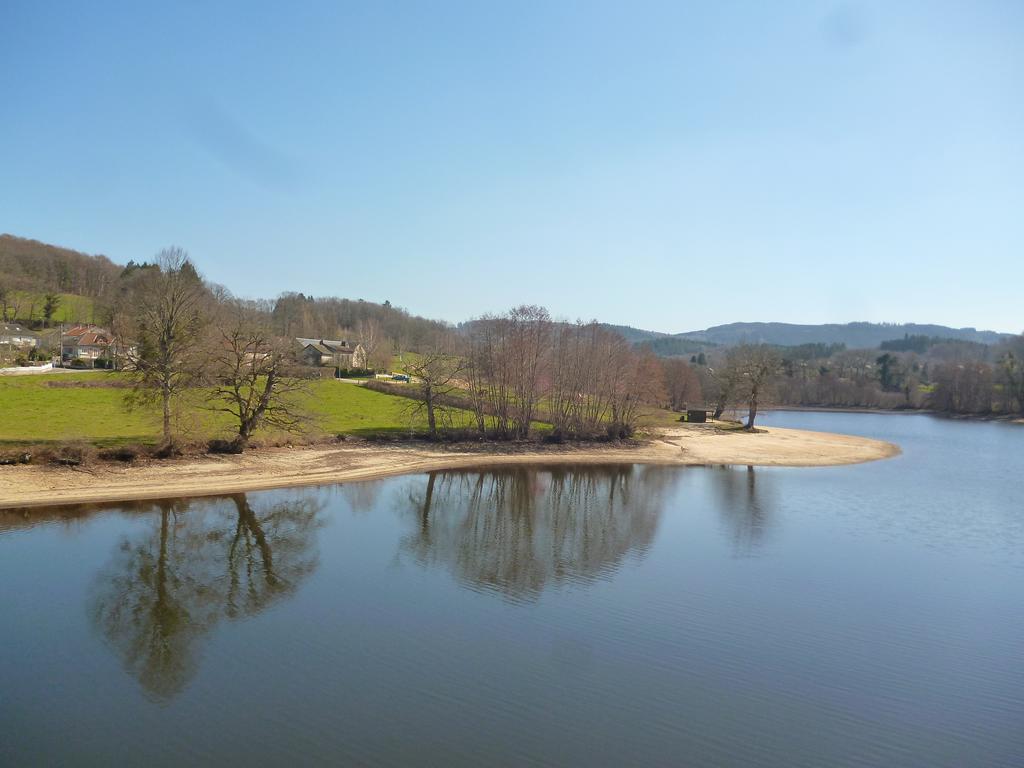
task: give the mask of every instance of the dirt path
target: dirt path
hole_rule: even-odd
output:
[[[703,465],[818,466],[859,463],[890,457],[900,452],[894,444],[859,437],[781,428],[766,429],[755,434],[709,428],[680,427],[664,430],[647,442],[625,446],[587,444],[583,446],[523,447],[495,445],[441,447],[418,444],[379,444],[363,443],[253,451],[241,456],[208,456],[170,461],[151,461],[132,466],[103,463],[77,469],[30,465],[0,467],[0,508],[218,494],[290,486],[327,484],[442,469],[533,463],[587,464],[646,463],[677,465]]]

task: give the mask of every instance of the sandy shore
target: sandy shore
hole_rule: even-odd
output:
[[[239,456],[208,456],[168,461],[153,461],[131,466],[103,463],[84,468],[65,468],[29,465],[0,467],[0,508],[208,495],[292,486],[328,484],[434,470],[531,463],[590,464],[639,463],[690,465],[822,466],[859,463],[890,457],[900,452],[898,447],[890,443],[853,436],[779,428],[767,428],[754,434],[693,426],[662,430],[646,442],[623,446],[606,445],[509,447],[498,445],[440,447],[422,444],[379,444],[363,442],[301,448],[264,449]]]

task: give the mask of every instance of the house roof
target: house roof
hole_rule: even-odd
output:
[[[84,325],[78,324],[64,330],[62,335],[65,337],[79,338],[91,334],[95,336],[102,336],[109,339],[109,334],[105,329],[98,326],[90,325]]]
[[[349,347],[341,348],[326,343],[313,342],[305,345],[304,348],[312,348],[319,352],[322,355],[332,355],[336,354],[345,355],[353,355],[355,351],[353,348]]]
[[[72,344],[79,346],[109,346],[111,343],[111,339],[103,333],[89,331],[73,338]]]
[[[0,323],[0,333],[13,335],[30,336],[37,336],[37,334],[24,328],[24,327],[14,323]]]
[[[298,338],[297,341],[305,347],[311,346],[315,348],[323,354],[353,354],[358,345],[348,340],[332,340],[305,338]]]

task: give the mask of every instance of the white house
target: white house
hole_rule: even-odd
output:
[[[39,343],[39,336],[17,324],[11,323],[0,323],[0,345],[12,347],[25,350],[32,348],[37,347]]]

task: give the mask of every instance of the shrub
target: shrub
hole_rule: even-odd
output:
[[[151,455],[155,458],[160,459],[165,459],[174,457],[180,455],[181,451],[179,446],[174,444],[164,444],[154,450]]]
[[[228,440],[217,438],[209,441],[207,447],[209,453],[218,454],[241,454],[243,451],[243,446],[238,442],[234,440]]]
[[[566,436],[562,430],[557,428],[552,431],[542,436],[542,442],[546,444],[561,444],[565,442]]]
[[[631,425],[619,423],[612,423],[607,426],[607,434],[608,438],[613,440],[622,439],[626,439],[632,436],[635,431]]]
[[[123,446],[121,447],[113,448],[100,451],[99,458],[108,461],[119,461],[128,463],[132,463],[139,456],[139,448],[132,446]]]
[[[58,465],[75,467],[89,462],[95,455],[94,449],[90,446],[78,444],[66,444],[46,451],[44,456],[50,463]]]

